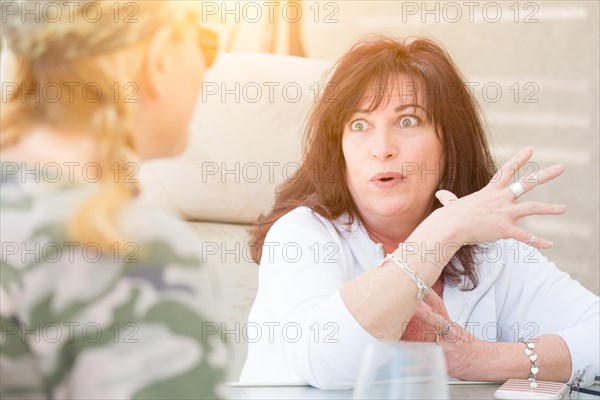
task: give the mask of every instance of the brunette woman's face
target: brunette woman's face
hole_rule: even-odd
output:
[[[427,112],[412,93],[419,84],[413,84],[402,75],[396,84],[392,86],[390,96],[385,97],[377,109],[371,112],[367,111],[370,103],[371,93],[367,91],[358,109],[351,116],[344,128],[342,146],[346,164],[347,185],[361,217],[371,220],[383,217],[406,216],[424,218],[433,205],[434,193],[439,186],[443,165],[443,148],[434,126],[427,124]]]

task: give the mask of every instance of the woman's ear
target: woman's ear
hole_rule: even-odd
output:
[[[141,71],[141,76],[146,88],[145,93],[152,98],[159,98],[165,95],[167,91],[169,83],[169,74],[174,58],[171,52],[172,48],[170,39],[170,32],[166,29],[161,29],[153,35],[150,40],[144,58]]]

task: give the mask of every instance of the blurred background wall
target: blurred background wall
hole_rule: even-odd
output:
[[[473,93],[484,110],[493,153],[500,164],[525,145],[532,145],[537,152],[523,174],[558,162],[565,163],[566,172],[557,180],[537,189],[530,198],[567,204],[568,210],[564,216],[526,219],[522,225],[536,234],[555,241],[554,248],[544,251],[545,255],[595,293],[600,293],[599,178],[599,52],[600,46],[599,1],[588,1],[307,1],[225,1],[205,2],[205,16],[221,33],[223,50],[231,52],[274,52],[335,61],[361,36],[373,32],[392,34],[400,37],[421,36],[435,39],[447,49],[465,76]]]

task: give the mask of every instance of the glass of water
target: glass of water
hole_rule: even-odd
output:
[[[353,399],[449,399],[446,364],[442,348],[433,343],[401,342],[380,342],[369,346],[366,350],[353,395]]]

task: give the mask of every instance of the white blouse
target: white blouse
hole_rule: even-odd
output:
[[[339,289],[347,282],[373,268],[384,258],[383,246],[373,242],[360,222],[355,221],[349,230],[341,218],[332,222],[305,207],[300,207],[281,217],[271,228],[266,237],[259,269],[258,293],[249,316],[245,338],[249,342],[248,356],[240,378],[243,383],[281,385],[308,384],[325,389],[346,389],[354,386],[364,350],[368,344],[377,340],[361,327],[349,312],[339,294]],[[600,359],[600,299],[556,267],[534,248],[513,240],[501,240],[486,245],[487,251],[478,256],[479,285],[473,291],[462,291],[457,287],[444,286],[443,299],[450,318],[478,338],[491,342],[512,342],[521,337],[530,338],[552,333],[560,335],[568,346],[572,359],[572,377],[578,370],[583,372],[582,385],[591,385],[598,374]]]

